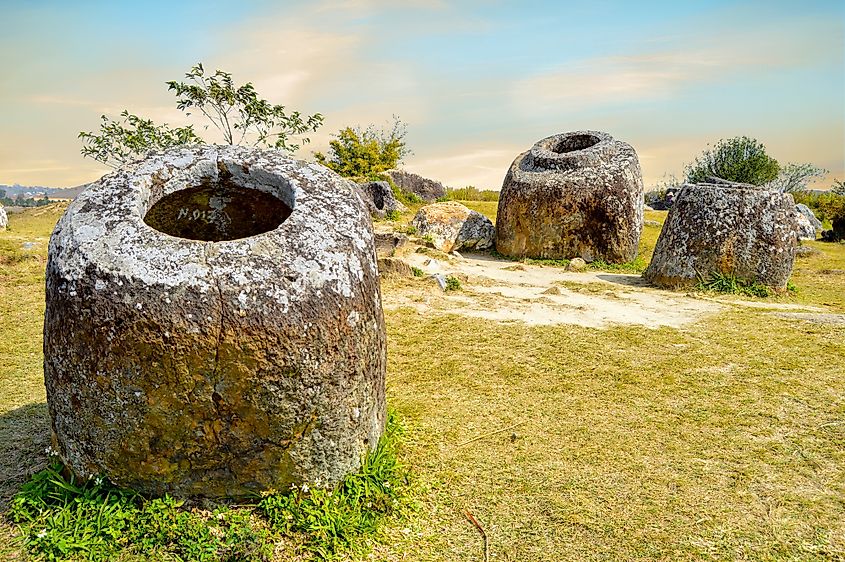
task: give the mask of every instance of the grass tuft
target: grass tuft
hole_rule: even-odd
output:
[[[731,294],[752,297],[767,298],[777,293],[771,288],[754,280],[750,280],[739,277],[731,273],[712,272],[707,279],[701,277],[697,285],[698,290],[709,291],[724,294]]]
[[[364,538],[375,533],[384,517],[399,509],[409,482],[407,473],[396,457],[398,442],[403,430],[393,412],[388,415],[386,431],[375,450],[367,455],[361,468],[357,473],[347,476],[339,487],[333,490],[313,489],[303,486],[286,493],[272,493],[265,496],[258,505],[258,509],[276,529],[286,535],[294,533],[302,534],[304,548],[321,559],[329,560],[346,551],[361,553],[365,548]]]
[[[461,282],[457,277],[451,275],[446,277],[446,286],[445,291],[454,291],[461,290],[462,287]]]
[[[336,490],[310,489],[305,485],[285,493],[267,494],[257,505],[234,508],[223,505],[209,512],[186,507],[185,502],[168,497],[148,499],[132,491],[118,488],[101,478],[91,478],[81,483],[57,461],[33,476],[12,500],[7,516],[18,525],[23,549],[36,558],[54,561],[73,559],[108,560],[127,555],[197,561],[270,561],[277,542],[293,535],[305,555],[322,560],[332,559],[346,551],[361,553],[366,550],[366,539],[375,533],[383,517],[402,508],[409,486],[408,474],[396,457],[402,426],[391,411],[385,433],[374,451],[367,455],[360,470],[348,476]]]

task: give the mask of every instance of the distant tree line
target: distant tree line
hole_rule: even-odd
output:
[[[38,198],[27,198],[21,197],[13,198],[7,197],[7,194],[5,190],[0,189],[0,206],[36,207],[47,205],[53,202],[44,194]]]

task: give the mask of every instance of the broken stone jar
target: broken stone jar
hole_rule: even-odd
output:
[[[47,269],[44,344],[45,379],[55,447],[67,466],[79,476],[104,475],[119,485],[150,494],[243,496],[297,484],[331,486],[359,467],[365,453],[376,445],[385,425],[385,335],[372,228],[367,210],[348,182],[322,166],[286,158],[277,152],[231,147],[196,146],[155,153],[95,182],[70,205],[51,236]]]

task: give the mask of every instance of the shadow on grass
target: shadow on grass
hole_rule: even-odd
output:
[[[0,511],[5,511],[11,498],[31,475],[46,466],[48,459],[46,449],[50,444],[50,424],[47,403],[30,403],[0,415]]]

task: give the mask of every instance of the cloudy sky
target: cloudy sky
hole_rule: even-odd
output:
[[[115,116],[123,109],[173,125],[187,123],[163,82],[180,78],[195,62],[232,72],[237,83],[252,81],[261,96],[305,113],[322,112],[326,124],[298,156],[311,158],[311,150],[325,149],[332,133],[347,125],[388,125],[394,113],[408,124],[408,143],[413,152],[404,167],[451,185],[498,189],[512,158],[546,135],[577,129],[600,129],[632,144],[639,154],[646,185],[657,183],[665,174],[682,174],[683,164],[718,139],[742,135],[756,137],[781,162],[810,162],[831,171],[820,187],[845,176],[845,4],[842,0],[793,2],[565,1],[311,0],[307,1],[200,0],[129,2],[0,0],[0,183],[69,187],[96,179],[108,170],[79,154],[78,131],[97,129],[100,114]]]

